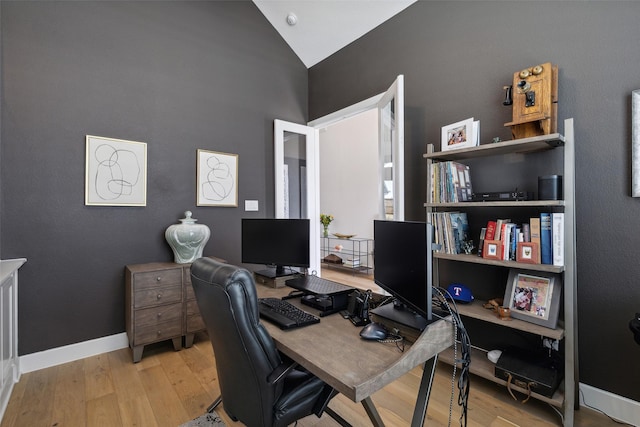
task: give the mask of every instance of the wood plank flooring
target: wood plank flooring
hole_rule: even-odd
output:
[[[60,427],[105,426],[175,427],[204,413],[207,407],[219,394],[214,355],[206,334],[198,334],[191,348],[174,351],[171,340],[146,347],[141,361],[134,365],[130,349],[123,349],[25,374],[15,386],[0,427]],[[468,427],[536,427],[561,426],[560,418],[553,408],[534,400],[524,404],[514,401],[506,390],[491,382],[472,376],[468,415]],[[422,371],[419,366],[372,396],[373,400],[388,427],[404,427],[409,425]],[[428,408],[426,425],[439,427],[448,425],[450,402],[452,391],[452,367],[439,363]],[[355,426],[371,426],[363,407],[339,395],[329,405]],[[576,413],[576,427],[606,427],[617,425],[603,415],[584,408]],[[298,422],[301,427],[334,427],[338,424],[325,414],[320,420],[313,415]],[[451,426],[460,425],[456,388],[452,407]],[[241,426],[229,419],[220,406],[218,412],[228,426]]]

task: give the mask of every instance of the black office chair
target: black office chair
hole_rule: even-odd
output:
[[[221,395],[207,410],[212,411],[221,401],[226,413],[235,421],[240,421],[249,427],[265,426],[274,427],[286,426],[313,413],[319,418],[325,410],[332,418],[335,413],[327,407],[328,402],[336,393],[332,388],[310,373],[297,368],[295,363],[284,363],[270,335],[260,322],[255,284],[251,275],[247,270],[207,258],[200,258],[193,262],[191,269],[192,284],[201,315],[204,320],[214,351]]]

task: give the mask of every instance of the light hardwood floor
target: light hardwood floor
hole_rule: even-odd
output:
[[[197,334],[193,347],[175,352],[170,341],[145,347],[142,361],[134,365],[130,349],[123,349],[25,374],[15,387],[0,427],[140,426],[147,427],[175,427],[204,413],[205,409],[219,393],[213,352],[206,334]],[[561,422],[554,409],[537,401],[530,401],[525,404],[513,401],[506,390],[482,378],[472,377],[467,426],[514,427],[560,426]],[[409,426],[421,374],[421,368],[417,368],[373,395],[373,399],[385,423],[391,427]],[[426,426],[447,426],[452,388],[452,367],[439,363],[428,408]],[[355,426],[370,426],[363,407],[339,395],[329,405]],[[605,427],[617,425],[601,414],[584,408],[576,413],[576,426],[589,427]],[[338,425],[325,414],[322,418],[307,417],[297,424],[302,427],[333,427]],[[452,426],[460,425],[456,388],[453,403]],[[241,425],[231,421],[220,406],[218,412],[228,426]]]

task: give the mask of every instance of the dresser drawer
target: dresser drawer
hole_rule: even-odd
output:
[[[134,295],[134,307],[136,309],[145,307],[156,306],[162,304],[178,303],[182,302],[182,289],[179,285],[177,286],[136,291]]]
[[[182,282],[182,268],[177,268],[173,269],[169,269],[137,273],[134,275],[135,289],[137,291],[149,288],[154,288],[160,286],[162,287],[174,284],[180,286]]]
[[[137,327],[135,331],[134,340],[137,346],[177,337],[182,335],[182,326],[181,322],[177,322],[169,322],[161,323],[156,325]]]
[[[174,304],[136,310],[134,315],[135,317],[135,322],[137,327],[143,327],[157,325],[161,323],[173,321],[174,322],[180,322],[182,317],[182,304],[179,303]]]

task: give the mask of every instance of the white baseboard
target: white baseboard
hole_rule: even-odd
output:
[[[127,335],[124,331],[123,333],[91,340],[21,356],[19,357],[20,373],[26,373],[50,367],[107,352],[113,351],[128,347],[128,340]]]
[[[640,426],[640,403],[612,393],[581,383],[579,386],[580,392],[580,405],[586,407],[590,407],[602,412],[616,420],[624,422],[634,426]]]

